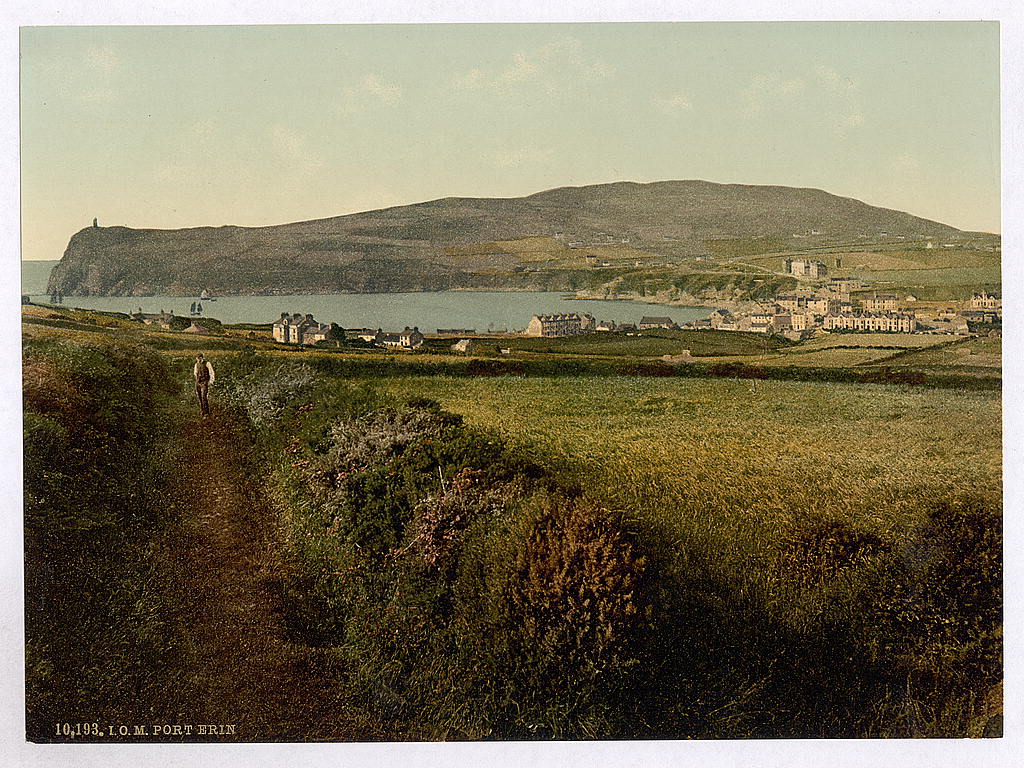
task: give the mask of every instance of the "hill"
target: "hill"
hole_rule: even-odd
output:
[[[725,185],[701,181],[669,181],[646,184],[627,182],[555,189],[520,198],[450,198],[324,219],[253,228],[232,226],[163,230],[92,226],[75,233],[50,278],[48,292],[91,295],[197,294],[205,289],[221,295],[403,291],[479,288],[571,290],[597,287],[638,268],[685,267],[695,257],[722,250],[721,240],[747,239],[741,253],[750,254],[749,238],[757,238],[765,252],[872,241],[881,237],[904,240],[930,238],[973,240],[988,237],[818,190],[771,186]]]

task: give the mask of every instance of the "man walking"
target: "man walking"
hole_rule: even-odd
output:
[[[195,380],[196,390],[202,415],[209,415],[208,393],[209,385],[213,383],[215,379],[214,370],[212,364],[205,360],[204,355],[201,353],[197,355],[193,372]]]

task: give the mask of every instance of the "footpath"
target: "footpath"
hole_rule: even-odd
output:
[[[180,510],[177,528],[168,538],[167,563],[175,581],[174,591],[179,597],[176,633],[184,639],[190,685],[197,699],[189,703],[190,712],[182,713],[184,724],[215,726],[204,741],[255,741],[371,740],[365,719],[343,704],[340,673],[327,652],[290,642],[283,617],[281,587],[287,575],[279,529],[272,508],[259,497],[260,485],[247,461],[248,437],[217,410],[209,417],[191,416],[182,425],[177,455],[168,468],[174,498]]]

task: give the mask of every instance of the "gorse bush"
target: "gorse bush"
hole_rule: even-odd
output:
[[[287,406],[311,388],[315,381],[315,374],[309,366],[299,363],[281,363],[269,373],[259,367],[246,371],[242,370],[239,375],[218,378],[218,393],[221,398],[241,409],[256,427],[267,427],[275,421]],[[244,350],[237,356],[243,365],[254,358],[250,351]],[[238,371],[242,366],[236,365],[233,370]]]
[[[465,737],[563,735],[586,736],[610,731],[616,689],[633,665],[632,644],[644,625],[643,600],[637,592],[643,563],[613,514],[556,490],[538,468],[513,454],[496,436],[471,429],[430,401],[420,400],[398,408],[378,409],[334,422],[299,450],[292,441],[286,447],[295,508],[307,510],[295,523],[300,571],[289,590],[293,628],[308,641],[336,648],[349,663],[354,696],[400,728]]]
[[[1001,516],[987,502],[977,497],[930,504],[924,521],[899,543],[865,596],[874,627],[878,652],[903,660],[918,671],[940,674],[954,669],[983,686],[996,684],[1001,678],[1002,634],[1002,551]]]
[[[644,563],[614,515],[588,501],[544,493],[536,495],[525,506],[519,543],[502,589],[500,635],[507,650],[507,662],[514,664],[515,692],[531,729],[554,737],[597,736],[613,725],[618,696],[628,685],[629,676],[638,663],[636,646],[650,623],[641,589]]]

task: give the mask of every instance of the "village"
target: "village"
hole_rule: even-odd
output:
[[[471,328],[437,328],[434,336],[452,339],[451,352],[472,355],[474,337],[499,335],[553,338],[595,333],[638,335],[654,329],[726,331],[778,335],[795,342],[831,333],[871,332],[876,333],[972,335],[972,325],[1001,323],[1002,297],[987,291],[975,291],[970,299],[959,302],[925,302],[908,293],[903,295],[874,288],[863,279],[852,277],[829,277],[826,265],[818,260],[786,259],[786,273],[800,280],[796,288],[765,301],[751,302],[734,309],[717,308],[707,318],[680,325],[667,316],[644,316],[638,323],[617,323],[611,320],[599,320],[589,313],[533,314],[525,328],[514,333],[482,334]],[[427,336],[417,327],[405,327],[401,332],[366,328],[344,329],[317,321],[311,314],[284,313],[272,326],[272,338],[279,343],[310,346],[323,342],[361,343],[367,346],[409,351],[421,348]],[[185,331],[201,332],[194,323]]]

